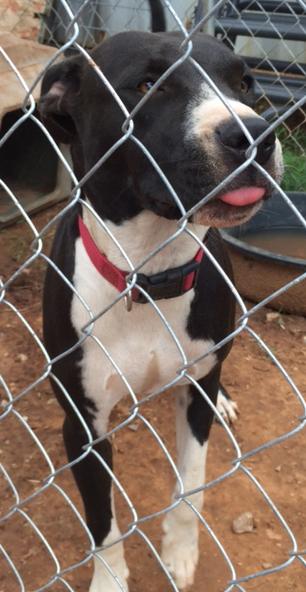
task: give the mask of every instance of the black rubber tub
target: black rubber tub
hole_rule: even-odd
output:
[[[306,272],[306,230],[295,214],[279,194],[275,194],[263,207],[253,219],[240,227],[225,229],[222,233],[229,248],[234,269],[236,285],[240,293],[249,300],[259,302],[295,278]],[[280,311],[289,312],[306,316],[306,279],[299,283],[271,301],[268,305]],[[293,192],[288,194],[292,202],[306,219],[306,193]]]

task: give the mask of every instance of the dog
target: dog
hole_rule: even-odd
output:
[[[111,411],[118,401],[131,391],[138,396],[156,392],[179,376],[174,387],[178,436],[178,467],[185,491],[190,491],[204,484],[208,438],[214,414],[203,393],[216,405],[220,386],[221,366],[231,347],[231,341],[211,352],[212,348],[232,333],[234,326],[234,296],[207,252],[211,253],[228,277],[232,278],[231,266],[218,228],[240,224],[249,219],[272,194],[271,183],[260,170],[251,164],[242,169],[222,190],[189,217],[187,228],[158,251],[158,247],[176,233],[183,213],[179,204],[138,143],[143,144],[158,164],[187,212],[244,162],[249,142],[236,120],[190,59],[186,59],[161,84],[135,115],[133,136],[127,137],[82,186],[83,205],[76,203],[61,219],[55,237],[45,283],[44,298],[44,333],[46,346],[53,363],[51,380],[56,395],[66,414],[63,431],[68,458],[84,503],[87,524],[97,548],[90,592],[114,592],[120,589],[128,591],[128,571],[113,502],[112,479],[106,467],[112,467],[111,442],[105,436]],[[58,142],[70,144],[75,175],[80,180],[123,135],[122,127],[126,116],[93,67],[98,65],[130,113],[159,78],[182,54],[180,33],[125,32],[114,36],[91,52],[91,62],[81,56],[73,57],[51,67],[43,80],[40,107],[42,120]],[[192,56],[211,78],[254,139],[265,134],[258,146],[255,161],[278,182],[282,174],[281,147],[273,132],[268,132],[268,123],[254,112],[254,81],[243,61],[218,40],[200,33],[194,36]],[[164,517],[161,557],[180,590],[192,584],[198,559],[198,517],[182,501]],[[135,268],[144,261],[132,286],[127,261],[117,241]],[[200,491],[190,497],[195,508],[201,513],[204,494]],[[90,453],[84,448],[89,441],[83,419],[97,442]],[[195,360],[181,375],[178,369],[186,367],[173,333],[178,341],[188,362]],[[160,314],[168,321],[171,332],[166,328]],[[85,339],[84,326],[91,328]]]

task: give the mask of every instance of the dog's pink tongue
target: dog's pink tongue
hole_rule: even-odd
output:
[[[255,203],[261,199],[264,195],[266,191],[264,188],[256,187],[244,187],[239,189],[231,191],[221,195],[219,198],[222,201],[230,205],[235,206],[244,206],[249,205]]]

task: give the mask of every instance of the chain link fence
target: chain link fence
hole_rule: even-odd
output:
[[[258,108],[272,121],[298,102],[305,94],[305,81],[306,63],[305,40],[306,29],[305,6],[303,2],[281,2],[272,0],[271,2],[248,2],[240,1],[223,3],[216,17],[215,26],[215,31],[218,36],[227,42],[230,47],[243,56],[256,73],[257,86]],[[291,118],[286,118],[279,130],[281,138],[288,150],[305,157],[305,141],[303,132],[305,124],[305,110],[296,108]],[[290,192],[292,180],[284,186]]]
[[[147,0],[138,0],[134,2],[103,1],[97,0],[86,3],[82,2],[72,2],[71,6],[74,11],[79,11],[78,25],[80,29],[80,34],[78,40],[83,46],[89,48],[94,46],[104,38],[122,31],[131,30],[138,30],[151,31],[151,16],[150,5]],[[69,26],[69,18],[60,1],[52,0],[47,3],[45,11],[41,16],[42,22],[41,41],[49,44],[53,44],[59,47],[67,40],[67,30]],[[197,6],[195,0],[191,2],[185,2],[181,0],[175,0],[173,7],[187,28],[191,27],[195,19]],[[177,30],[177,23],[175,18],[169,10],[166,15],[167,30]]]
[[[279,185],[255,159],[258,144],[273,130],[278,130],[285,144],[293,137],[294,153],[298,153],[298,166],[291,177],[300,184],[305,165],[305,34],[306,7],[304,2],[219,2],[204,6],[188,6],[188,29],[182,11],[166,0],[164,6],[184,38],[181,57],[162,75],[131,113],[90,56],[87,45],[97,41],[96,32],[115,32],[99,10],[106,4],[114,18],[121,3],[79,2],[77,7],[63,0],[46,4],[47,17],[53,9],[65,24],[65,38],[55,43],[54,27],[44,19],[39,39],[56,44],[32,73],[18,67],[20,55],[12,60],[9,41],[0,47],[2,70],[12,73],[22,98],[17,114],[2,125],[0,147],[9,176],[2,164],[1,195],[16,211],[22,223],[2,231],[3,266],[0,295],[1,325],[0,342],[3,371],[1,378],[1,518],[0,592],[88,590],[93,558],[98,558],[111,575],[112,589],[125,590],[113,569],[108,552],[123,541],[127,549],[130,572],[129,587],[133,592],[180,589],[160,554],[160,520],[181,506],[197,518],[201,531],[199,569],[192,589],[201,591],[305,590],[306,561],[304,456],[306,413],[303,373],[306,327],[305,319],[269,312],[265,307],[304,283],[306,267],[256,304],[246,303],[202,241],[194,234],[187,221],[228,184],[228,177],[187,211],[150,151],[134,134],[133,120],[168,76],[190,58],[194,33],[214,24],[212,29],[247,60],[257,76],[258,109],[272,119],[269,128],[255,142],[209,75],[192,59],[192,64],[245,132],[249,145],[246,161],[231,174],[232,179],[249,166],[256,168],[274,186],[277,197],[294,219],[305,239],[306,219],[289,191],[306,191],[306,186]],[[188,359],[161,306],[142,290],[169,340],[177,348],[181,359],[170,382],[157,389],[138,393],[130,385],[130,376],[122,373],[112,352],[96,340],[102,358],[106,357],[125,386],[128,397],[114,410],[109,431],[98,440],[112,439],[115,455],[114,472],[96,452],[96,442],[68,392],[52,372],[54,363],[43,344],[41,329],[40,297],[43,272],[50,261],[49,248],[57,222],[78,203],[94,215],[81,190],[85,180],[96,171],[96,164],[83,178],[77,179],[67,152],[62,152],[38,117],[36,103],[43,74],[72,47],[96,69],[101,87],[106,87],[125,117],[121,136],[97,164],[106,167],[109,159],[123,143],[133,141],[160,176],[182,215],[174,230],[134,268],[115,233],[101,220],[97,221],[124,256],[129,273],[126,287],[107,309],[94,314],[78,292],[76,296],[89,315],[78,346],[94,339],[93,330],[100,317],[116,306],[124,307],[144,265],[179,237],[188,236],[204,251],[233,293],[237,309],[235,330],[200,357]],[[81,505],[70,474],[71,463],[66,460],[60,431],[62,418],[47,384],[51,375],[86,432],[88,441],[78,462],[91,454],[104,468],[113,482],[122,535],[101,555],[84,520]],[[191,489],[185,484],[176,464],[170,404],[182,379],[194,387],[214,410],[219,424],[213,427],[207,481]],[[216,351],[235,337],[236,343],[224,373],[224,384],[239,402],[241,415],[236,428],[228,425],[221,408],[216,408],[193,376],[193,367],[204,357]],[[43,194],[50,194],[61,173],[72,186],[69,199],[34,218],[24,196],[25,187],[15,182],[16,159],[26,162],[35,129],[45,141],[44,149],[35,152],[31,192],[38,177]],[[230,522],[243,512],[246,521],[239,535],[231,531]],[[53,176],[53,187],[43,186],[40,169]],[[195,501],[200,490],[205,492],[205,507],[200,512]],[[21,130],[25,130],[11,152],[6,148]],[[134,2],[132,13],[145,10],[143,2]],[[55,268],[64,285],[73,291],[71,283]],[[170,503],[173,480],[177,484],[175,496]],[[19,175],[28,184],[27,167]],[[291,24],[286,34],[279,23]],[[81,14],[88,22],[85,36]],[[259,50],[257,57],[250,43]]]

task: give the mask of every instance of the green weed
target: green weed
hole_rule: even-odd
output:
[[[282,144],[285,170],[283,180],[281,186],[286,191],[293,191],[306,192],[306,130],[301,130],[294,134],[289,135],[283,127],[277,134]]]

